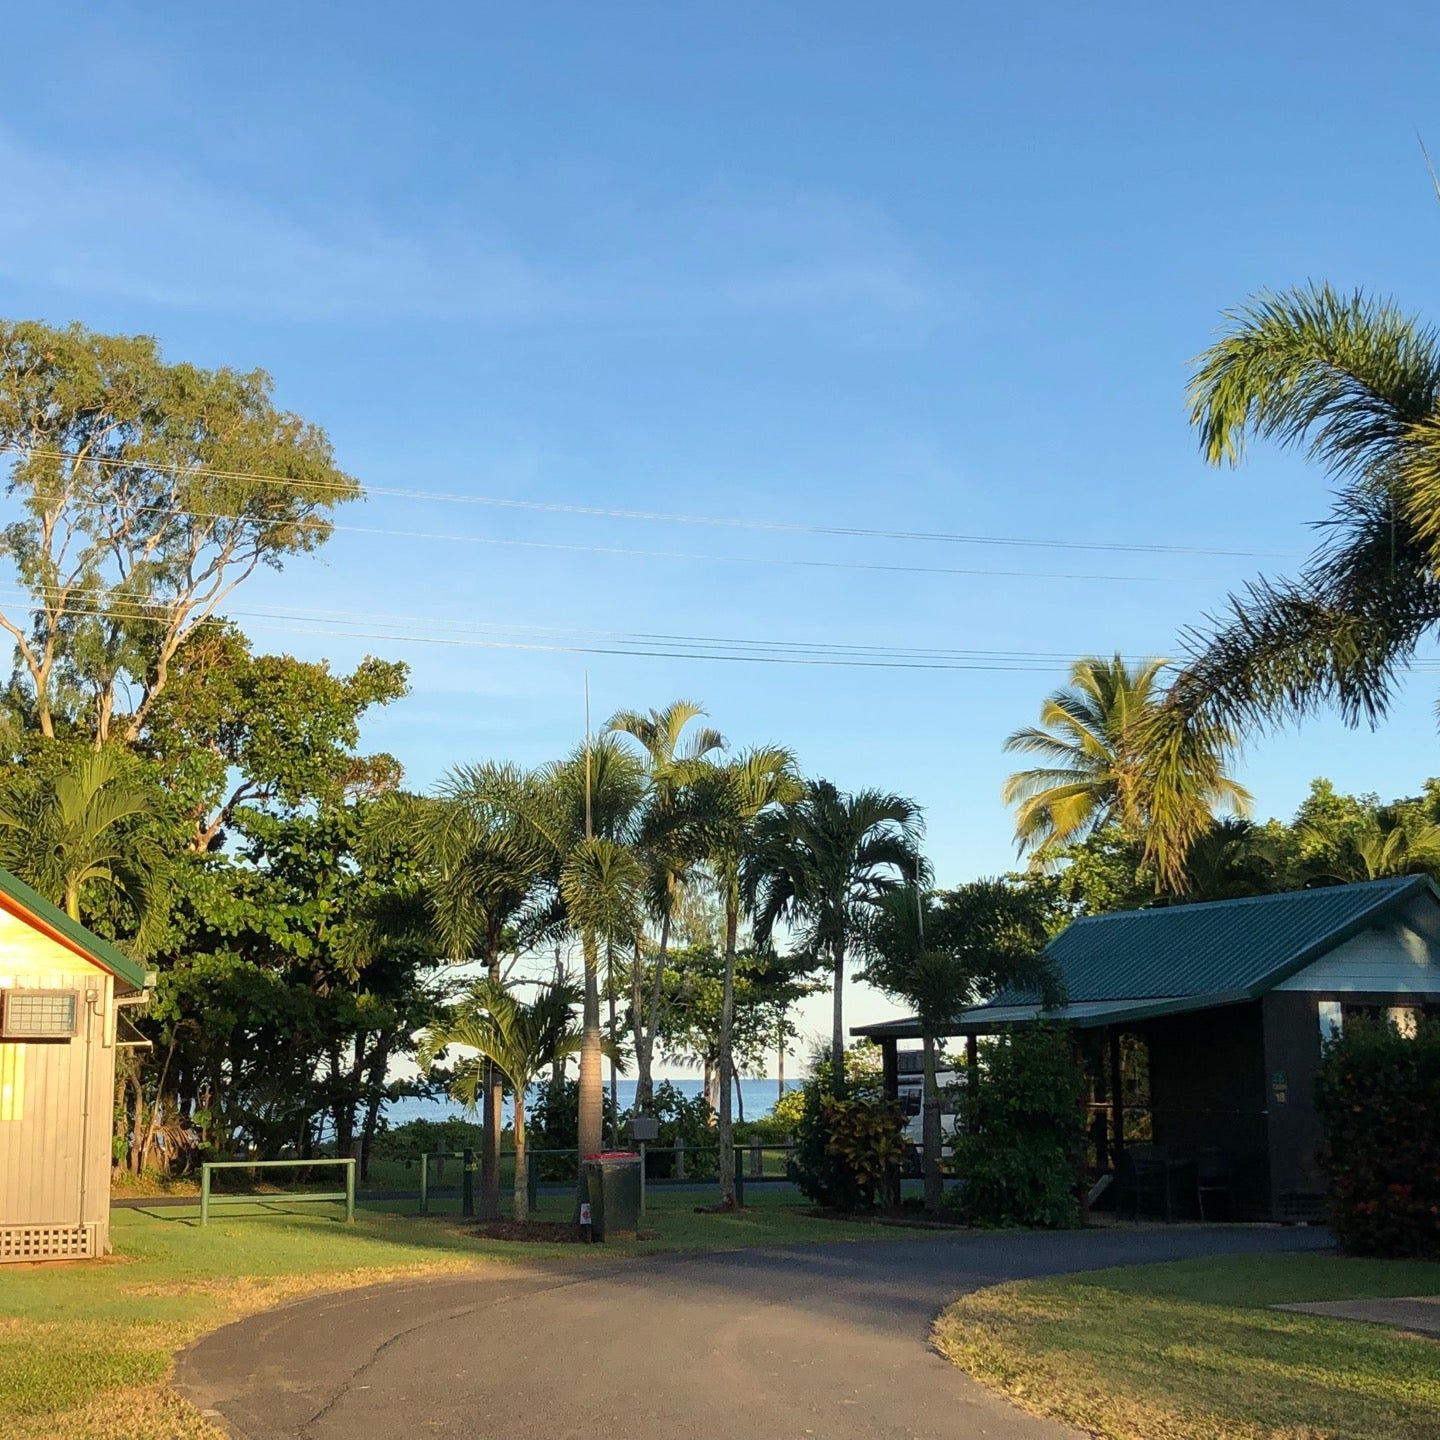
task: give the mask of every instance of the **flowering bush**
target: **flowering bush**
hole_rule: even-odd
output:
[[[1440,1019],[1421,1020],[1412,1039],[1388,1024],[1348,1020],[1343,1037],[1327,1045],[1316,1087],[1316,1102],[1325,1134],[1320,1160],[1330,1184],[1329,1209],[1332,1228],[1342,1248],[1359,1254],[1440,1257]]]

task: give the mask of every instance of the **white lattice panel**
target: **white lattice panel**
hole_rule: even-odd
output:
[[[84,1225],[30,1225],[26,1226],[0,1226],[0,1263],[9,1262],[89,1258],[95,1254],[93,1227]]]

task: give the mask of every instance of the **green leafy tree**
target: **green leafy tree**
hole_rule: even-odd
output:
[[[924,862],[919,843],[923,825],[920,807],[906,797],[869,789],[847,794],[825,779],[811,782],[801,798],[764,817],[746,872],[746,890],[754,909],[756,942],[766,945],[779,924],[791,925],[799,948],[830,963],[833,989],[831,1060],[833,1083],[843,1088],[845,1045],[843,992],[846,957],[866,951],[876,903],[883,893],[923,877]]]
[[[350,675],[335,675],[326,662],[305,662],[286,655],[252,655],[249,641],[233,627],[216,625],[188,636],[171,662],[169,683],[150,710],[140,742],[144,751],[158,759],[177,791],[188,798],[194,813],[193,848],[202,851],[214,847],[241,806],[335,805],[349,795],[374,796],[399,784],[400,766],[390,754],[357,755],[360,720],[369,709],[394,702],[407,692],[407,666],[367,657]]]
[[[33,322],[0,322],[0,447],[10,459],[8,487],[23,516],[5,530],[0,548],[29,599],[28,610],[0,609],[0,625],[16,642],[18,687],[30,723],[48,738],[70,724],[101,745],[113,737],[135,744],[169,681],[175,656],[257,569],[318,548],[330,535],[329,511],[360,494],[359,485],[336,466],[324,431],[275,405],[267,374],[167,363],[152,338],[99,335],[77,326],[61,329]],[[116,716],[117,697],[133,690],[137,700],[127,715]]]
[[[462,1066],[451,1088],[454,1096],[473,1109],[487,1084],[488,1066],[497,1067],[511,1083],[514,1108],[515,1179],[513,1213],[517,1223],[528,1221],[529,1164],[526,1131],[527,1098],[532,1083],[557,1058],[576,1053],[582,1044],[581,1032],[572,1019],[577,995],[568,985],[543,985],[528,1003],[488,977],[477,982],[449,1014],[428,1029],[421,1041],[418,1058],[423,1068],[430,1069],[446,1049],[453,1047],[473,1051],[478,1060],[489,1063]]]
[[[1159,679],[1168,662],[1159,658],[1132,666],[1119,653],[1110,658],[1084,657],[1072,666],[1068,685],[1053,692],[1043,703],[1039,725],[1017,729],[1005,740],[1006,751],[1036,755],[1044,764],[1011,774],[1002,788],[1003,802],[1016,807],[1016,840],[1042,860],[1112,823],[1126,839],[1142,844],[1145,861],[1172,890],[1184,887],[1184,855],[1193,839],[1208,827],[1218,807],[1245,814],[1251,801],[1248,792],[1225,773],[1235,740],[1225,727],[1195,719],[1169,730],[1156,724],[1164,693]]]

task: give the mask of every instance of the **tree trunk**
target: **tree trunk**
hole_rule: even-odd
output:
[[[503,1076],[497,1067],[487,1061],[482,1106],[483,1131],[481,1152],[479,1214],[482,1220],[499,1220],[501,1212],[500,1189],[500,1157],[503,1110]],[[487,971],[491,981],[498,984],[502,980],[499,954],[492,950]]]
[[[922,1136],[925,1210],[931,1214],[937,1214],[941,1209],[943,1198],[943,1179],[941,1171],[941,1120],[936,1061],[936,1047],[934,1037],[928,1034],[923,1037],[923,1067]]]
[[[525,1087],[519,1084],[515,1088],[514,1116],[515,1173],[514,1182],[513,1216],[518,1223],[525,1224],[529,1219],[528,1200],[529,1163],[525,1127]]]
[[[578,1131],[578,1148],[581,1156],[600,1151],[603,1145],[603,1088],[597,945],[594,933],[587,931],[582,936],[584,979],[582,1023],[582,1040],[579,1060]],[[578,1183],[583,1188],[583,1174]]]
[[[647,1039],[644,1009],[644,990],[643,953],[641,941],[638,934],[634,942],[630,984],[632,1013],[632,1029],[635,1047],[637,1079],[636,1083],[635,1110],[636,1114],[648,1114],[651,1107],[651,1050]]]
[[[613,946],[607,946],[606,967],[606,984],[608,1011],[608,1036],[611,1049],[609,1060],[609,1088],[611,1107],[611,1125],[610,1144],[612,1149],[618,1149],[619,1144],[618,1065],[617,1045],[618,1039],[615,973],[614,975],[615,958]]]
[[[732,1110],[734,1082],[733,1047],[734,991],[738,905],[733,898],[727,896],[725,943],[725,954],[719,1048],[719,1122],[718,1127],[720,1205],[733,1209],[736,1204],[734,1140]]]
[[[843,1017],[843,996],[845,952],[843,942],[837,940],[833,947],[833,1010],[831,1047],[832,1087],[837,1094],[843,1093],[845,1088],[844,1065],[845,1039]]]

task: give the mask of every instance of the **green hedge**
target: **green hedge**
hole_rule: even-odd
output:
[[[1421,1020],[1413,1039],[1402,1036],[1392,1024],[1348,1020],[1344,1036],[1327,1045],[1316,1087],[1316,1102],[1326,1134],[1320,1158],[1330,1184],[1329,1221],[1341,1247],[1356,1254],[1440,1258],[1440,1019]]]

